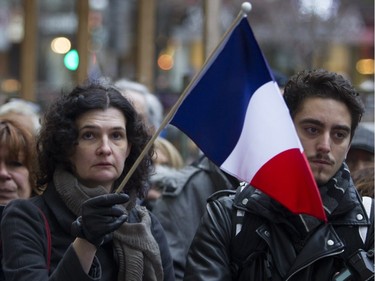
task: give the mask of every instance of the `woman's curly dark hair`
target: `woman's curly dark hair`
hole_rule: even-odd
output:
[[[305,70],[291,77],[285,86],[283,97],[289,109],[291,117],[294,118],[304,100],[310,97],[330,98],[344,103],[350,112],[352,121],[351,128],[351,138],[352,138],[364,112],[364,105],[358,93],[351,84],[349,80],[345,79],[342,75],[322,69],[314,69],[312,70]]]
[[[39,163],[38,186],[43,186],[52,181],[54,172],[57,167],[60,166],[73,173],[73,167],[69,160],[77,144],[78,134],[78,130],[75,122],[79,116],[91,110],[100,109],[104,110],[111,107],[118,109],[123,113],[127,121],[126,126],[128,142],[131,144],[131,150],[129,155],[126,160],[126,164],[124,170],[119,178],[115,182],[114,189],[120,184],[149,141],[150,137],[142,121],[129,100],[122,96],[121,94],[115,87],[98,82],[89,82],[84,85],[78,86],[69,93],[61,96],[48,108],[42,121],[42,126],[37,141],[38,157]],[[144,198],[146,190],[146,184],[151,168],[153,149],[151,148],[137,167],[124,188],[124,192],[128,193],[134,201],[136,196]]]

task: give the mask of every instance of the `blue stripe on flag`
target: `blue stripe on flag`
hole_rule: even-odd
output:
[[[253,93],[260,87],[266,83],[273,80],[266,62],[245,16],[233,30],[220,52],[213,59],[212,63],[206,70],[190,91],[170,123],[177,127],[191,138],[205,154],[210,159],[219,166],[224,162],[234,148],[241,134],[248,105]]]

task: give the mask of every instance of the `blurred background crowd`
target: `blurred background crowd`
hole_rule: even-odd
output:
[[[0,104],[4,105],[13,99],[21,101],[40,114],[49,103],[64,90],[68,91],[75,84],[86,80],[107,77],[115,81],[125,78],[145,85],[160,101],[165,115],[202,65],[239,12],[243,1],[237,0],[15,0],[0,0]],[[323,68],[343,74],[351,80],[363,98],[366,105],[366,112],[362,122],[373,131],[374,113],[374,0],[251,0],[252,8],[248,18],[260,46],[281,87],[289,76],[305,68]],[[185,164],[195,159],[194,146],[181,132],[169,127],[163,133],[180,151]]]

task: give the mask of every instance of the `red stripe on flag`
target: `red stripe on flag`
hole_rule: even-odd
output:
[[[274,157],[262,166],[260,170],[255,175],[250,184],[260,190],[282,204],[292,212],[298,214],[302,213],[314,216],[326,222],[326,216],[322,206],[322,202],[319,191],[314,179],[308,163],[303,153],[297,148],[284,151]]]

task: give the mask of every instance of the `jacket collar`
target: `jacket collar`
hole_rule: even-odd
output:
[[[362,201],[354,185],[349,172],[345,163],[343,165],[333,178],[325,185],[319,187],[324,207],[326,211],[328,222],[334,225],[353,225],[366,226],[370,224],[369,219],[363,206]],[[247,212],[256,214],[275,223],[287,224],[292,228],[297,228],[299,232],[310,232],[323,222],[315,218],[307,215],[297,215],[293,214],[280,204],[259,190],[249,185],[243,185],[238,188],[233,204],[234,208]]]

